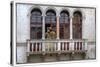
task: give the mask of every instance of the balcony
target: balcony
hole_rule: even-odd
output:
[[[59,53],[57,54],[66,53],[76,53],[74,52],[81,53],[85,53],[87,50],[87,40],[84,39],[80,40],[81,39],[77,40],[79,39],[72,40],[74,39],[70,40],[72,39],[68,40],[63,40],[59,39],[61,40],[27,40],[27,55],[29,56],[31,54],[44,54],[42,55],[56,53],[56,54]]]

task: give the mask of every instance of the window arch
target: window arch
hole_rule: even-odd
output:
[[[60,13],[60,30],[59,35],[60,33],[60,39],[69,39],[70,37],[70,28],[69,15],[68,11],[64,10]]]
[[[73,15],[73,38],[76,39],[82,39],[82,15],[80,11],[75,11]]]
[[[42,13],[40,9],[36,8],[31,11],[30,24],[30,38],[33,39],[41,39],[42,37]]]
[[[51,27],[54,32],[56,33],[56,13],[53,9],[49,9],[46,13],[45,22],[45,32],[47,32],[50,27]]]

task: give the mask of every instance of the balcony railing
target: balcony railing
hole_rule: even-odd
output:
[[[28,55],[31,54],[40,54],[53,53],[67,53],[71,52],[69,53],[74,52],[86,52],[87,50],[87,40],[83,39],[84,40],[27,40],[27,51]]]

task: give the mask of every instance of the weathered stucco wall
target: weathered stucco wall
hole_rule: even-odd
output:
[[[82,29],[82,35],[83,39],[88,39],[89,42],[93,42],[88,44],[88,48],[87,57],[90,58],[95,58],[95,11],[94,9],[84,8],[78,8],[64,7],[55,7],[51,6],[53,7],[47,6],[38,6],[23,4],[18,4],[17,7],[17,63],[23,63],[27,62],[26,53],[26,40],[30,38],[30,11],[32,8],[33,7],[40,7],[42,9],[43,15],[45,15],[45,11],[50,8],[54,8],[55,11],[56,9],[57,15],[58,17],[59,15],[60,10],[65,9],[67,9],[70,13],[71,18],[72,16],[72,15],[75,10],[79,10],[82,11],[83,16]]]

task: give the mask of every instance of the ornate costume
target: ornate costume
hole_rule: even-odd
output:
[[[51,26],[48,31],[46,33],[46,38],[47,40],[51,40],[56,38],[56,35],[54,31],[53,32]],[[53,49],[54,51],[54,47],[56,43],[48,42],[46,44],[46,50],[52,51]]]

